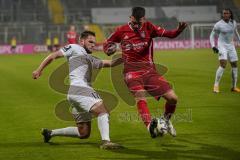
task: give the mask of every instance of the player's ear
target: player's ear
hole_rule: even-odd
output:
[[[136,19],[132,16],[129,17],[131,21],[134,21]]]
[[[84,39],[81,39],[80,37],[79,42],[82,46],[85,44],[85,43]]]

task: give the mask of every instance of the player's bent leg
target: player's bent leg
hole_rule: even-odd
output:
[[[135,94],[134,94],[137,105],[138,112],[141,117],[142,120],[150,133],[150,134],[152,138],[156,138],[158,136],[157,127],[157,119],[155,118],[151,119],[151,117],[150,112],[148,108],[147,103],[145,96],[145,90],[142,89],[138,91],[135,91]]]
[[[225,59],[220,59],[219,62],[220,64],[216,72],[215,80],[213,90],[214,93],[218,93],[220,92],[219,88],[219,84],[225,69],[227,64],[227,60]]]
[[[147,128],[149,128],[149,126],[151,121],[151,117],[150,112],[147,105],[147,101],[145,97],[145,90],[138,90],[140,91],[136,91],[135,94],[134,94],[137,105],[138,112],[141,117],[142,120]]]
[[[45,143],[48,143],[52,137],[58,136],[67,137],[72,137],[81,138],[81,137],[78,127],[65,127],[67,128],[63,128],[51,130],[45,128],[43,129],[42,130],[41,134],[43,135],[43,139]],[[82,130],[82,132],[84,136],[88,134],[89,132],[90,131],[85,131],[85,134]]]
[[[79,134],[79,138],[81,139],[85,139],[89,138],[89,137],[91,133],[91,121],[89,122],[83,122],[77,123],[77,126]]]
[[[177,97],[176,95],[171,88],[171,86],[164,77],[155,72],[152,72],[146,77],[144,81],[145,87],[149,94],[150,94],[155,97],[164,97],[167,101],[165,108],[165,116],[170,115],[168,118],[169,119],[162,119],[163,118],[153,120],[151,123],[151,125],[155,126],[156,129],[157,127],[157,131],[158,135],[163,135],[166,133],[167,127],[167,120],[168,120],[168,122],[171,115],[170,113],[173,113],[175,110],[176,105],[177,101]]]
[[[175,111],[178,98],[174,91],[172,89],[170,90],[166,93],[163,96],[163,97],[166,101],[165,106],[164,116],[166,119],[170,119],[172,115]]]
[[[102,139],[103,140],[110,141],[109,132],[109,115],[102,101],[100,102],[96,102],[98,103],[94,104],[90,111],[91,112],[96,116],[97,116],[98,122],[98,126]]]
[[[175,111],[178,98],[174,91],[172,90],[170,90],[165,94],[162,96],[166,99],[165,110],[163,117],[160,118],[161,120],[166,122],[167,128],[169,134],[175,137],[176,135],[176,131],[172,124],[170,120],[171,116],[173,115]]]
[[[143,83],[142,76],[137,76],[136,78],[133,74],[132,76],[126,76],[125,78],[125,82],[131,92],[135,98],[136,103],[137,105],[138,113],[141,117],[141,118],[148,130],[153,127],[150,127],[151,117],[150,112],[148,108],[147,103],[145,96],[145,91]],[[151,136],[152,136],[151,132],[150,131]],[[129,78],[130,77],[132,78]]]
[[[96,116],[97,116],[98,122],[98,127],[101,135],[102,141],[102,146],[101,144],[100,148],[105,149],[114,149],[121,148],[121,145],[114,143],[113,144],[110,140],[109,131],[109,115],[107,110],[102,101],[95,103],[92,107],[90,111],[92,113]]]
[[[234,62],[229,62],[231,63],[232,71],[232,86],[231,91],[234,92],[240,93],[240,88],[237,87],[238,74],[237,61],[232,61]]]

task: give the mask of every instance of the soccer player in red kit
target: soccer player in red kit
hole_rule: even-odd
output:
[[[145,20],[145,9],[141,7],[132,7],[132,14],[130,17],[130,22],[124,25],[117,28],[115,32],[111,34],[104,44],[104,52],[108,55],[112,55],[116,50],[116,43],[120,43],[122,51],[122,57],[124,61],[124,70],[123,72],[124,76],[124,80],[127,86],[134,96],[136,100],[138,111],[143,121],[150,133],[152,138],[154,138],[158,135],[155,131],[158,127],[159,122],[163,122],[166,130],[171,136],[176,136],[176,132],[170,120],[171,116],[175,111],[176,106],[177,102],[177,96],[172,88],[165,78],[156,71],[155,65],[153,61],[153,38],[158,37],[162,37],[175,38],[186,28],[187,24],[184,22],[179,22],[177,29],[171,30],[166,30],[162,27],[156,26],[150,22]],[[155,118],[151,119],[151,116],[147,104],[145,94],[147,92],[158,100],[162,97],[166,100],[164,115],[159,118]]]
[[[78,37],[77,33],[75,29],[75,26],[73,25],[71,25],[68,32],[67,33],[67,38],[68,44],[77,44],[77,41]]]

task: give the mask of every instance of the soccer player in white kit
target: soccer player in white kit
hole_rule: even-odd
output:
[[[237,24],[235,20],[233,18],[233,14],[231,10],[229,9],[224,9],[222,12],[222,19],[215,24],[213,29],[210,35],[210,42],[214,53],[218,53],[219,57],[219,60],[220,64],[216,72],[216,74],[214,86],[213,90],[215,93],[219,93],[219,83],[223,74],[224,71],[227,64],[227,60],[229,60],[232,68],[232,86],[231,91],[240,93],[240,89],[237,86],[238,70],[237,65],[238,57],[234,44],[233,40],[235,34],[240,44],[240,37],[237,30]],[[218,43],[216,47],[215,40],[215,36],[219,37],[218,38]]]
[[[32,74],[33,78],[36,79],[40,77],[44,68],[54,60],[58,58],[66,57],[69,65],[69,71],[70,87],[68,93],[68,100],[72,107],[72,113],[74,118],[76,122],[77,127],[70,127],[51,130],[47,129],[42,129],[42,134],[46,143],[53,137],[57,136],[76,137],[81,139],[85,139],[90,136],[91,128],[91,120],[93,116],[97,116],[98,126],[101,135],[102,141],[101,148],[109,149],[122,147],[120,145],[111,142],[109,136],[109,114],[103,103],[103,101],[98,94],[94,90],[91,86],[91,73],[93,68],[112,67],[122,63],[122,59],[118,58],[113,60],[101,60],[91,55],[96,43],[95,33],[90,31],[84,31],[81,35],[79,40],[79,44],[70,44],[51,54],[44,59],[40,65]]]

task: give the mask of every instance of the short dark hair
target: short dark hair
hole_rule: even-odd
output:
[[[95,33],[91,31],[85,31],[81,33],[80,38],[81,39],[85,39],[89,36],[94,36],[95,38]]]
[[[145,9],[142,7],[133,7],[132,10],[132,15],[137,21],[141,20],[139,19],[145,16]]]

